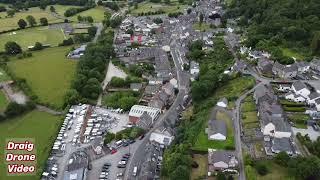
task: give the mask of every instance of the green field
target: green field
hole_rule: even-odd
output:
[[[138,7],[136,10],[134,7],[130,7],[130,14],[136,16],[140,13],[145,12],[143,13],[150,12],[155,12],[161,10],[162,10],[166,13],[180,12],[184,12],[182,11],[187,8],[187,5],[184,5],[180,4],[176,1],[169,4],[165,4],[155,3],[145,1],[145,2],[140,3],[139,2]]]
[[[35,44],[35,42],[39,42],[43,44],[49,44],[52,46],[56,46],[64,40],[65,36],[62,30],[58,29],[50,29],[47,27],[34,27],[36,28],[32,28],[16,31],[15,30],[16,35],[11,33],[0,34],[0,50],[4,50],[4,48],[5,44],[9,41],[14,41],[19,44],[22,48],[23,49],[27,49],[28,46],[31,46]]]
[[[198,162],[196,163],[200,166],[197,168],[192,168],[191,176],[191,180],[195,180],[199,178],[200,177],[205,177],[207,175],[208,167],[208,155],[204,154],[206,155],[194,154],[192,159],[194,160],[192,161]]]
[[[32,57],[30,58],[20,60],[16,59],[8,63],[9,69],[18,77],[26,79],[27,83],[38,97],[40,103],[47,103],[57,108],[61,108],[63,104],[64,95],[71,85],[71,82],[75,74],[76,65],[76,61],[70,60],[65,57],[66,53],[69,52],[70,47],[57,47],[53,48],[49,48],[38,52],[34,52]]]
[[[98,7],[93,8],[82,12],[75,15],[69,18],[69,19],[73,21],[78,22],[77,18],[79,15],[82,16],[92,16],[92,17],[94,20],[94,22],[102,22],[103,19],[104,21],[104,13],[106,10],[102,7],[98,6]]]
[[[5,122],[0,123],[0,139],[1,137],[0,149],[4,149],[5,138],[34,138],[36,143],[37,157],[37,164],[39,171],[37,176],[12,176],[10,177],[6,176],[5,168],[3,158],[1,158],[0,169],[0,180],[29,180],[40,179],[41,171],[44,166],[54,140],[58,131],[59,127],[62,122],[62,118],[58,116],[54,116],[44,112],[34,111],[17,118],[4,121]],[[4,158],[3,152],[5,151],[0,151],[0,156]]]
[[[293,57],[297,59],[298,60],[304,60],[305,58],[303,55],[295,51],[288,48],[281,48],[281,50],[284,56],[291,57]]]
[[[0,82],[3,82],[11,80],[11,79],[4,70],[0,68]]]
[[[12,17],[5,17],[7,16],[6,12],[1,12],[0,15],[1,19],[0,20],[0,32],[7,30],[13,29],[18,27],[17,23],[19,19],[26,19],[27,16],[30,15],[34,16],[37,22],[39,23],[39,19],[43,17],[47,18],[49,23],[62,22],[64,21],[55,17],[51,14],[38,8],[39,7],[35,7],[33,8],[29,8],[29,10],[28,11],[18,12]]]
[[[199,24],[201,23],[195,23],[194,25],[193,23],[193,27],[192,25],[193,29],[201,31],[202,32],[206,32],[204,31],[210,30],[210,25],[205,23]]]
[[[59,16],[64,16],[65,11],[70,8],[76,8],[79,6],[64,5],[53,5],[53,6],[55,9],[57,14],[61,15]],[[50,13],[51,13],[50,11],[50,7],[49,5],[46,9],[47,12]]]
[[[0,91],[0,112],[3,112],[6,108],[9,103],[9,102],[3,91]]]
[[[264,160],[266,161],[263,162],[265,162],[269,170],[269,173],[267,175],[263,176],[259,175],[256,171],[256,179],[259,180],[293,180],[296,178],[290,177],[290,175],[288,173],[286,168],[282,167],[271,161]],[[248,176],[247,179],[249,179]]]

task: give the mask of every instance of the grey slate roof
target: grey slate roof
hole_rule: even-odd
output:
[[[130,89],[136,89],[140,90],[142,87],[142,83],[131,83],[130,85]]]
[[[209,164],[213,164],[218,162],[222,162],[221,161],[226,163],[231,166],[237,166],[238,163],[235,157],[235,153],[231,151],[215,151],[211,153],[209,153],[210,155],[209,160],[208,158]],[[236,160],[236,163],[235,161],[231,162],[233,161],[231,160]]]
[[[153,95],[154,94],[158,91],[160,90],[161,85],[155,84],[157,85],[147,85],[145,89],[145,94],[149,95]]]
[[[320,104],[320,98],[318,99],[316,99],[315,102],[316,104]]]
[[[300,81],[297,81],[292,84],[292,86],[296,89],[294,90],[298,91],[302,89],[307,88],[307,87],[304,83]]]
[[[138,126],[144,129],[147,129],[151,127],[152,123],[152,118],[146,111],[140,116],[139,120],[140,119],[137,124]]]
[[[217,133],[224,134],[222,135],[227,136],[227,127],[226,123],[222,120],[210,120],[208,123],[208,134],[209,136],[213,135]]]
[[[310,100],[312,100],[318,98],[319,98],[320,95],[316,92],[313,92],[308,96]]]
[[[288,138],[275,138],[273,139],[272,148],[273,150],[283,152],[281,151],[288,152],[292,152],[292,147],[290,141],[290,139]]]

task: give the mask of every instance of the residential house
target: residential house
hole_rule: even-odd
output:
[[[139,121],[135,124],[139,127],[145,130],[147,130],[151,127],[153,122],[152,118],[147,112],[146,110],[139,118]]]
[[[320,58],[315,58],[317,57],[313,58],[313,59],[310,63],[310,68],[317,71],[320,71]]]
[[[190,73],[192,77],[191,76],[191,81],[193,81],[197,78],[200,71],[200,68],[199,63],[195,62],[196,61],[191,61],[190,64]]]
[[[292,84],[292,89],[296,95],[300,95],[305,98],[308,98],[308,95],[311,93],[307,86],[302,82],[301,81],[297,81]]]
[[[260,113],[261,125],[261,130],[264,136],[268,136],[280,138],[287,137],[287,138],[291,137],[292,133],[291,132],[291,128],[289,124],[285,121],[283,117],[273,117],[269,114],[266,112],[262,112],[264,113]]]
[[[307,72],[309,70],[310,66],[307,62],[303,61],[299,61],[295,63],[298,68],[298,72],[303,73]]]
[[[289,155],[292,155],[294,152],[293,146],[290,140],[290,138],[273,138],[272,143],[272,144],[271,148],[272,152],[277,154],[281,152],[285,152]]]
[[[154,131],[151,134],[149,139],[151,142],[154,141],[162,145],[169,146],[173,140],[174,138],[174,131],[169,127],[165,127],[164,125],[158,128]]]
[[[292,101],[301,103],[306,101],[307,100],[303,97],[302,96],[291,93],[287,93],[285,96],[285,99]]]
[[[152,85],[161,84],[159,85],[163,84],[163,78],[158,78],[160,77],[156,78],[150,78],[149,81],[149,85]]]
[[[217,151],[212,149],[208,149],[208,175],[217,171],[237,171],[238,163],[237,156],[236,158],[235,152],[231,151],[217,150]]]
[[[227,138],[227,126],[225,122],[226,121],[220,120],[210,120],[208,123],[208,127],[207,132],[209,141],[210,140],[214,140],[225,141]]]
[[[273,94],[270,86],[266,85],[261,85],[257,87],[254,92],[253,96],[255,100],[256,105],[257,104],[264,101],[270,101],[268,102],[275,100],[276,100],[277,97]]]
[[[273,66],[272,71],[273,73],[281,78],[288,79],[288,78],[292,78],[297,76],[298,68],[295,64],[289,65],[286,66],[281,64],[277,62],[275,62]]]
[[[289,84],[280,84],[278,88],[278,90],[283,92],[287,92],[291,90],[291,85]]]
[[[320,97],[320,96],[317,92],[313,92],[309,94],[307,98],[308,105],[309,104],[315,104],[315,100],[319,99]]]
[[[261,58],[258,62],[258,67],[260,71],[264,74],[271,74],[272,72],[273,62],[266,58]]]
[[[315,104],[317,111],[320,111],[320,98],[319,98],[315,100]]]
[[[228,104],[228,100],[225,98],[223,98],[219,100],[217,104],[217,106],[221,107],[226,108]]]
[[[178,83],[177,79],[173,78],[169,81],[170,83],[174,88],[178,88]]]
[[[159,92],[161,85],[157,84],[153,85],[147,85],[145,89],[145,93],[144,91],[145,96],[152,96],[156,94],[158,92]]]

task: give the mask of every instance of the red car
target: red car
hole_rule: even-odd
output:
[[[118,150],[114,149],[111,151],[111,154],[115,154],[117,151]]]

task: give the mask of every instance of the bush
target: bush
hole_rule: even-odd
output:
[[[268,174],[269,171],[266,164],[263,162],[259,162],[257,163],[256,163],[254,167],[258,173],[259,174],[263,176],[267,174]]]
[[[107,132],[104,139],[104,145],[106,145],[110,143],[111,141],[115,139],[115,134],[108,132]]]
[[[117,88],[121,87],[121,88],[125,87],[129,85],[125,80],[125,79],[117,77],[112,77],[112,78],[109,84],[111,87],[119,87]]]
[[[294,107],[284,106],[284,110],[286,111],[295,112],[305,112],[306,110],[306,108],[304,107]]]
[[[68,38],[70,39],[62,40],[64,41],[57,46],[68,46],[74,44],[74,42],[72,38]]]

